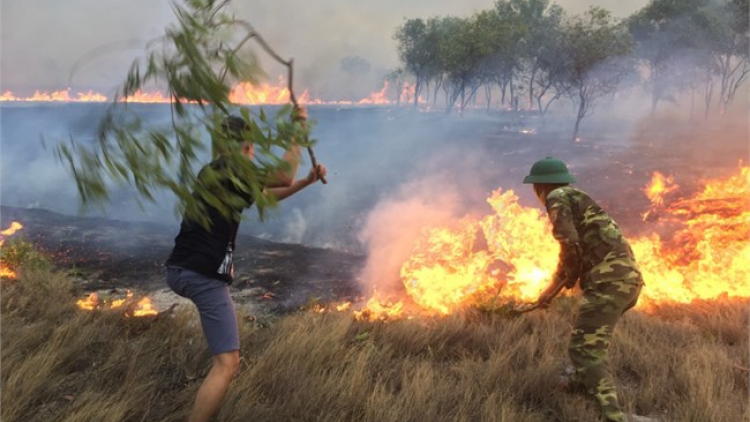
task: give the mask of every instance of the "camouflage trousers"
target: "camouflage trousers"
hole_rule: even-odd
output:
[[[614,380],[609,367],[608,349],[615,326],[622,314],[636,304],[642,285],[642,279],[636,278],[626,280],[602,282],[584,290],[584,295],[573,328],[568,350],[572,363],[576,370],[575,380],[583,385],[589,394],[594,395],[600,406],[603,420],[609,422],[624,422],[624,416],[619,404]]]

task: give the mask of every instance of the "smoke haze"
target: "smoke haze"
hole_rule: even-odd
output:
[[[0,85],[3,91],[10,90],[19,95],[29,95],[35,90],[94,89],[106,94],[122,82],[129,65],[134,59],[141,56],[147,42],[163,35],[165,27],[174,21],[170,2],[162,0],[109,0],[105,2],[93,0],[4,0],[1,7],[2,63],[0,70]],[[486,0],[465,0],[460,2],[444,0],[349,2],[341,0],[323,0],[312,3],[295,0],[235,2],[229,5],[238,18],[249,20],[283,57],[295,58],[296,86],[324,99],[358,99],[363,94],[378,88],[384,74],[398,65],[396,46],[392,37],[396,28],[406,19],[439,16],[468,16],[476,12],[494,7],[494,2]],[[646,0],[628,2],[566,0],[558,2],[570,13],[580,13],[593,4],[603,7],[622,17],[628,15],[646,4]],[[369,64],[369,70],[355,75],[342,71],[341,60],[346,57],[359,57]],[[267,70],[272,80],[283,71],[268,63]]]

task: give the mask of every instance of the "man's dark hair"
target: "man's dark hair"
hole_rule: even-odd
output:
[[[234,115],[230,115],[225,117],[222,123],[222,129],[233,139],[238,142],[243,142],[242,132],[250,129],[249,124],[242,118],[238,116]]]

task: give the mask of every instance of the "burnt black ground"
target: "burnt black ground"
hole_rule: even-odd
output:
[[[175,232],[171,227],[153,223],[142,223],[64,215],[44,210],[1,206],[0,222],[3,228],[9,226],[12,221],[20,222],[24,227],[13,236],[29,241],[51,256],[56,266],[78,280],[82,293],[105,290],[118,291],[128,288],[144,293],[165,289],[163,262],[170,253]],[[360,294],[356,282],[357,272],[364,260],[363,256],[324,248],[267,241],[253,236],[241,235],[237,239],[238,247],[235,257],[235,289],[255,292],[247,300],[257,299],[265,310],[281,313],[298,308],[314,298],[323,302],[335,300],[353,300]]]

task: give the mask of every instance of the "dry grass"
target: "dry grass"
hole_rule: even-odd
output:
[[[306,311],[283,317],[261,329],[242,317],[242,371],[233,384],[216,421],[368,421],[377,422],[440,421],[585,422],[598,420],[595,405],[586,397],[556,391],[554,387],[564,363],[574,298],[561,300],[555,310],[515,318],[477,313],[436,320],[410,320],[387,322],[356,322],[349,314],[320,314]],[[119,313],[77,311],[73,282],[45,268],[22,270],[18,280],[2,280],[2,421],[182,421],[210,361],[194,311],[184,310],[152,319],[125,318]],[[748,300],[698,303],[691,306],[665,306],[651,313],[629,312],[620,324],[612,350],[613,363],[627,411],[662,417],[661,421],[732,422],[748,418]]]

